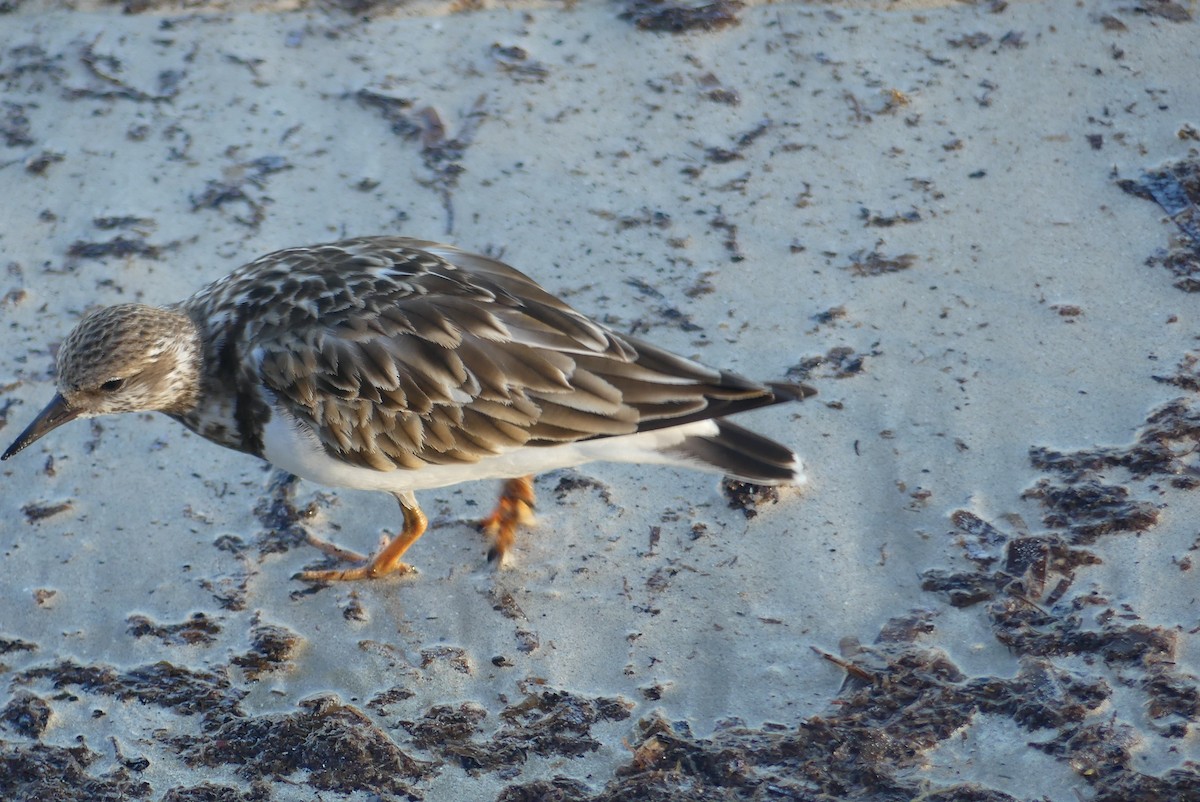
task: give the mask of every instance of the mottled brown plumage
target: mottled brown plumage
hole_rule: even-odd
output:
[[[761,483],[802,482],[799,464],[790,450],[719,418],[742,411],[811,395],[808,386],[759,383],[688,360],[590,321],[506,264],[445,245],[397,237],[373,237],[278,251],[249,263],[182,302],[165,308],[126,304],[87,314],[65,341],[59,355],[59,395],[4,455],[4,459],[73,417],[134,410],[160,410],[212,441],[268,459],[287,470],[327,484],[388,490],[400,500],[407,525],[388,555],[352,571],[314,572],[312,578],[358,578],[400,569],[399,557],[425,526],[411,491],[489,476],[512,476],[599,459],[673,463],[718,470]],[[510,529],[496,540],[506,545],[532,494],[523,483],[508,485],[511,511],[491,519]]]

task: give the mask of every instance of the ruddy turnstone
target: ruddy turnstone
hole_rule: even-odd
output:
[[[803,484],[802,466],[792,450],[724,419],[728,415],[815,394],[803,384],[760,383],[697,363],[606,327],[578,313],[520,272],[494,259],[433,242],[397,237],[369,237],[271,252],[181,302],[163,307],[127,303],[98,309],[84,316],[57,352],[58,393],[1,457],[6,460],[69,420],[119,412],[161,411],[212,442],[262,458],[288,472],[327,485],[388,491],[400,502],[404,528],[369,558],[311,537],[327,553],[359,564],[348,569],[304,571],[308,580],[351,580],[410,570],[401,558],[427,527],[413,492],[481,478],[507,478],[497,508],[483,523],[493,542],[488,558],[502,558],[533,505],[532,474],[594,461],[673,464],[720,472],[757,484]]]

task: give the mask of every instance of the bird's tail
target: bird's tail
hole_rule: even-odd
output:
[[[800,485],[806,482],[802,464],[796,454],[787,447],[724,419],[713,420],[717,430],[715,434],[689,436],[671,450],[726,474],[747,482],[766,485],[792,484]]]

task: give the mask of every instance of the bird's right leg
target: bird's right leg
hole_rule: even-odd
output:
[[[403,554],[424,534],[428,524],[427,518],[420,509],[411,490],[393,493],[400,505],[404,521],[402,531],[383,544],[377,552],[369,558],[310,536],[309,542],[336,559],[363,563],[349,569],[309,570],[299,573],[300,578],[311,581],[347,581],[378,578],[393,573],[405,573],[417,570],[402,561]]]

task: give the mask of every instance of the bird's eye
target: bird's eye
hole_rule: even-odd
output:
[[[100,387],[102,391],[110,393],[115,392],[121,389],[125,383],[125,379],[113,379],[103,383]]]

